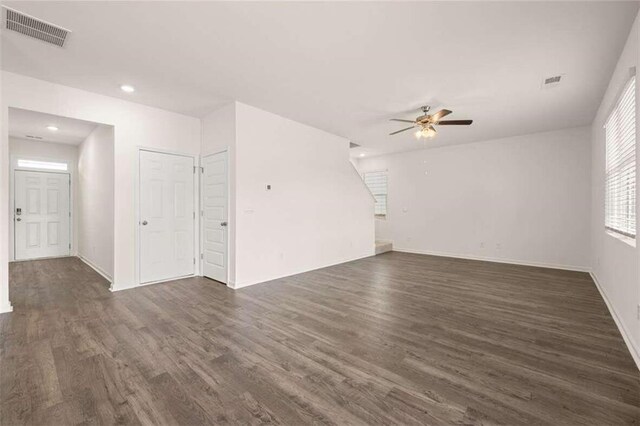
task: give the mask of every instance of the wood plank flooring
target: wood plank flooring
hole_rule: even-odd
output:
[[[12,313],[0,315],[0,421],[1,425],[148,424],[421,424],[569,424],[637,424],[640,419],[640,376],[614,323],[588,274],[392,252],[235,291],[208,279],[193,278],[110,294],[106,281],[76,258],[15,263],[10,266]]]

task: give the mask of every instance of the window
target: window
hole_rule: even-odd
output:
[[[383,171],[379,171],[375,172],[370,172],[364,173],[364,181],[367,186],[375,198],[375,216],[381,218],[386,218],[387,210],[387,173]]]
[[[606,175],[605,192],[605,228],[611,231],[635,239],[636,231],[636,190],[635,129],[635,75],[626,85],[618,101],[605,124]]]
[[[65,163],[50,162],[44,161],[27,160],[23,159],[18,159],[17,164],[18,168],[41,169],[48,170],[67,171],[67,164]]]

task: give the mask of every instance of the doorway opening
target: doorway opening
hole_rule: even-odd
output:
[[[110,282],[113,275],[114,240],[113,236],[114,130],[113,126],[17,108],[9,108],[9,150],[11,165],[9,172],[10,190],[10,214],[9,218],[10,236],[9,252],[11,262],[21,262],[63,257],[78,257]]]

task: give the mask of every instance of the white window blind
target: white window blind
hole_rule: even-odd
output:
[[[635,239],[636,231],[636,136],[635,75],[627,84],[605,124],[606,176],[605,201],[605,227],[609,230]]]
[[[383,171],[378,171],[374,172],[370,172],[364,173],[364,181],[367,186],[375,198],[375,215],[378,217],[386,217],[387,211],[387,173]]]

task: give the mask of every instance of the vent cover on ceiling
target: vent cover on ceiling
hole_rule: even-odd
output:
[[[43,139],[43,138],[39,136],[29,135],[25,135],[27,138],[40,140]]]
[[[70,31],[63,28],[33,17],[4,6],[5,14],[5,27],[9,30],[15,31],[27,36],[58,46],[63,47]]]
[[[555,83],[559,83],[561,79],[561,77],[559,74],[558,76],[550,77],[545,79],[544,83],[545,85]]]
[[[565,76],[564,74],[558,74],[560,75],[556,75],[543,78],[541,86],[543,89],[548,88],[556,87],[557,86],[564,80]]]

